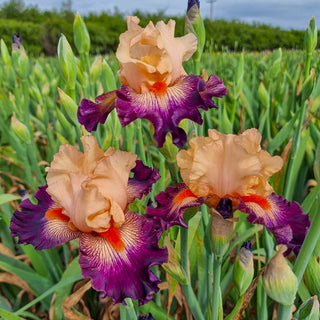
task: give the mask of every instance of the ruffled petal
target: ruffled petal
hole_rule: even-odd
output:
[[[146,217],[153,219],[158,221],[159,225],[162,230],[166,230],[170,227],[174,225],[179,225],[187,228],[187,225],[183,218],[183,214],[186,209],[192,207],[198,207],[204,202],[204,198],[199,198],[192,193],[190,189],[183,183],[179,183],[176,187],[168,187],[165,192],[161,192],[154,198],[158,204],[156,208],[147,207],[146,212]]]
[[[105,93],[97,97],[96,98],[96,103],[90,100],[86,99],[82,99],[82,100],[78,109],[78,119],[79,123],[85,126],[85,128],[88,132],[95,131],[99,122],[102,124],[105,122],[109,114],[115,107],[116,91],[110,91],[112,92]]]
[[[127,211],[125,215],[125,221],[119,229],[113,227],[107,232],[103,234],[83,233],[80,238],[80,257],[79,262],[82,269],[82,275],[86,278],[91,278],[93,288],[98,291],[102,291],[102,297],[108,296],[112,298],[114,303],[124,302],[124,299],[128,297],[139,301],[140,305],[146,303],[152,299],[152,293],[157,292],[160,281],[150,270],[151,267],[166,262],[168,256],[166,248],[159,248],[158,243],[161,233],[154,228],[154,222],[140,215],[133,212]]]
[[[35,194],[35,198],[39,201],[36,205],[31,203],[30,199],[23,200],[20,205],[21,211],[16,210],[12,218],[10,227],[12,237],[18,236],[18,243],[26,244],[32,244],[36,249],[41,250],[51,248],[59,245],[73,239],[79,237],[79,232],[71,230],[68,226],[69,218],[63,214],[61,208],[55,208],[55,204],[52,200],[50,196],[46,191],[47,186],[43,186],[38,188]]]
[[[249,214],[247,221],[251,223],[256,223],[265,225],[268,231],[273,233],[278,243],[287,245],[288,250],[285,254],[289,254],[292,249],[296,254],[298,253],[310,226],[309,216],[303,213],[302,209],[298,203],[293,201],[290,202],[275,193],[273,193],[267,197],[257,196],[256,195],[250,196],[242,197],[238,209],[241,211]]]
[[[181,148],[186,141],[187,137],[185,131],[178,126],[181,119],[189,119],[199,124],[202,124],[202,118],[198,108],[206,109],[216,107],[211,98],[216,95],[220,97],[226,93],[226,90],[221,90],[222,85],[225,88],[222,82],[217,84],[216,76],[211,76],[206,83],[200,76],[191,75],[180,77],[174,85],[166,88],[166,91],[162,88],[157,92],[150,92],[139,94],[128,86],[124,85],[117,91],[116,107],[121,124],[125,126],[138,118],[147,119],[151,121],[155,129],[154,138],[157,142],[159,148],[162,147],[167,133],[171,131],[174,144]],[[219,85],[216,91],[215,85]]]
[[[127,190],[128,198],[128,204],[132,202],[136,199],[141,199],[142,196],[147,194],[151,191],[153,183],[155,183],[160,177],[160,176],[157,170],[145,166],[141,160],[136,160],[136,167],[132,171],[135,175],[129,179]]]

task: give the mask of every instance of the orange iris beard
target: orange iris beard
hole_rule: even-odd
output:
[[[176,204],[178,201],[178,203],[182,201],[187,198],[192,197],[197,198],[197,196],[193,194],[193,192],[189,189],[187,189],[177,194],[173,200]]]
[[[52,208],[54,209],[50,209],[45,213],[45,217],[50,220],[54,219],[58,219],[59,220],[68,222],[71,219],[68,216],[63,214],[62,211],[64,209],[60,208]]]
[[[106,232],[100,233],[98,234],[100,235],[106,240],[107,240],[110,245],[117,251],[121,251],[125,249],[125,245],[121,238],[121,236],[119,230],[113,226],[111,226]]]
[[[265,210],[269,210],[271,207],[271,206],[268,200],[262,196],[256,195],[252,195],[248,196],[241,196],[241,199],[245,202],[252,202],[258,204],[261,208]]]
[[[167,84],[165,82],[159,81],[157,82],[155,82],[149,89],[149,91],[155,94],[156,95],[162,95],[166,93],[167,91]]]

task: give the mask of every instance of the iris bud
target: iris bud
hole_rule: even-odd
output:
[[[100,56],[96,56],[94,61],[92,65],[91,64],[90,74],[90,78],[93,83],[94,83],[101,80],[102,66],[102,57]]]
[[[292,305],[295,299],[298,286],[298,282],[297,278],[289,266],[283,254],[287,249],[287,247],[283,245],[279,245],[277,248],[278,252],[272,257],[267,266],[263,279],[263,284],[266,291],[269,297],[278,302],[284,305]]]
[[[300,306],[293,319],[302,320],[318,320],[319,318],[319,303],[318,298],[315,294],[315,296],[311,297],[307,300]]]
[[[62,90],[59,88],[58,87],[58,91],[62,108],[62,110],[64,114],[70,122],[77,126],[79,124],[77,116],[77,113],[78,107],[74,100]]]
[[[31,136],[29,131],[27,127],[21,122],[16,118],[16,117],[14,112],[11,118],[11,124],[12,128],[15,133],[24,143],[29,144],[31,143]]]
[[[22,40],[20,35],[21,34],[17,33],[12,35],[12,54],[13,64],[16,71],[20,78],[27,78],[29,74],[30,70],[30,66],[29,59],[26,53],[22,44]]]
[[[252,254],[250,241],[243,244],[236,258],[234,265],[233,273],[233,277],[234,283],[238,291],[240,296],[241,296],[245,293],[252,281],[254,274],[253,256]]]
[[[308,27],[305,32],[304,41],[304,45],[306,50],[308,54],[311,54],[314,49],[316,48],[317,42],[317,28],[315,23],[315,19],[313,16],[309,22]]]
[[[0,42],[1,54],[2,58],[6,66],[9,68],[11,67],[11,60],[10,55],[8,51],[8,49],[4,41],[3,40],[2,38]]]
[[[210,229],[211,239],[211,247],[213,252],[218,258],[222,258],[225,253],[228,250],[234,227],[234,222],[232,216],[232,203],[230,199],[221,199],[215,211],[214,209],[209,210],[212,216]]]
[[[259,99],[264,107],[269,107],[270,102],[270,98],[267,90],[263,82],[260,82],[260,84],[258,90]]]
[[[62,73],[63,76],[65,81],[70,89],[74,90],[76,82],[76,78],[77,72],[75,58],[71,47],[65,36],[62,34],[59,40],[58,45],[58,53],[59,61]]]
[[[204,23],[201,17],[199,8],[200,4],[199,0],[189,0],[188,5],[187,12],[185,20],[185,31],[188,33],[193,33],[197,38],[198,42],[197,46],[197,50],[194,54],[195,61],[196,60],[200,60],[203,50],[205,42],[205,30]]]
[[[77,13],[74,22],[73,26],[74,36],[74,43],[80,55],[85,53],[88,54],[90,49],[90,37],[88,31],[84,22],[79,13],[78,11]]]
[[[314,87],[316,75],[315,70],[313,67],[310,72],[310,74],[303,83],[302,86],[300,94],[302,98],[302,101],[304,101],[307,99],[308,99],[312,92]]]

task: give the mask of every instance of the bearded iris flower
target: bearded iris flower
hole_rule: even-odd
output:
[[[80,256],[79,260],[83,277],[92,279],[92,288],[98,291],[102,291],[102,296],[108,296],[113,298],[114,303],[123,302],[127,297],[139,300],[140,305],[147,302],[152,298],[152,293],[158,291],[157,284],[161,281],[149,270],[153,265],[157,265],[167,261],[167,248],[159,248],[158,243],[162,231],[156,221],[128,210],[128,204],[150,192],[153,183],[158,180],[159,176],[158,172],[143,165],[141,161],[136,161],[136,155],[110,148],[104,153],[99,147],[94,136],[84,136],[81,140],[84,147],[84,154],[71,145],[63,145],[55,156],[53,161],[47,171],[47,185],[40,187],[34,195],[38,202],[34,205],[28,198],[20,203],[21,211],[16,210],[12,219],[10,228],[13,236],[18,236],[18,243],[31,244],[38,250],[52,248],[73,239],[79,238],[80,248]]]
[[[174,38],[175,22],[171,19],[166,25],[162,20],[155,25],[151,21],[145,28],[139,27],[139,18],[130,16],[127,19],[128,30],[120,35],[120,42],[116,54],[120,66],[119,77],[122,85],[120,89],[102,94],[96,98],[96,103],[86,99],[82,100],[78,110],[78,120],[89,131],[96,130],[98,123],[104,123],[109,113],[116,108],[122,126],[125,126],[138,118],[151,120],[155,130],[154,137],[159,148],[162,147],[167,133],[171,132],[174,144],[181,148],[186,141],[187,137],[183,129],[178,126],[180,121],[187,118],[199,124],[203,121],[198,108],[206,110],[213,107],[217,107],[212,100],[213,97],[222,97],[228,93],[222,80],[215,75],[211,75],[206,82],[201,76],[187,75],[181,62],[188,60],[197,49],[197,39],[195,35],[190,33],[182,37]]]
[[[260,148],[261,134],[255,129],[250,129],[239,135],[223,134],[213,130],[209,130],[209,137],[195,137],[190,140],[190,149],[180,151],[177,155],[177,163],[184,183],[180,183],[176,188],[171,187],[165,192],[160,193],[156,198],[158,204],[158,208],[148,208],[147,212],[150,216],[163,219],[172,225],[173,223],[185,226],[182,215],[187,207],[198,206],[203,202],[220,213],[224,218],[228,218],[237,209],[248,214],[247,222],[265,225],[268,231],[273,233],[278,243],[287,245],[289,253],[292,249],[296,254],[301,246],[310,225],[309,216],[304,214],[299,204],[295,201],[290,202],[275,193],[268,182],[268,178],[281,169],[283,164],[282,158],[278,156],[272,156]],[[230,204],[228,206],[222,205],[226,203]],[[162,221],[163,226],[167,225]]]

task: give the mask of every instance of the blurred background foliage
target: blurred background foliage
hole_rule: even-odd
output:
[[[37,56],[42,54],[51,56],[56,55],[56,48],[61,32],[69,39],[73,38],[72,26],[75,14],[72,10],[68,1],[64,2],[59,10],[47,11],[41,11],[35,6],[27,7],[22,0],[10,0],[0,6],[0,35],[6,43],[10,43],[12,34],[17,32],[21,33],[25,47],[29,55]],[[205,19],[206,35],[206,49],[242,51],[243,49],[251,51],[280,48],[287,49],[303,49],[303,41],[304,31],[292,30],[283,30],[263,24],[248,24],[237,21],[213,20]],[[125,15],[116,8],[111,12],[89,13],[83,17],[91,37],[91,54],[103,54],[112,52],[116,50],[120,33],[124,32],[126,28]],[[143,26],[150,20],[154,22],[161,20],[170,20],[163,11],[152,14],[137,11],[133,13],[139,17]],[[170,17],[177,22],[176,35],[181,36],[184,32],[184,14],[178,17]]]

